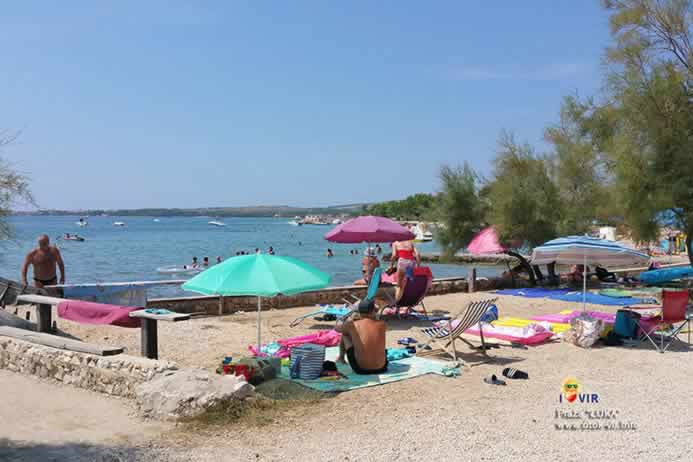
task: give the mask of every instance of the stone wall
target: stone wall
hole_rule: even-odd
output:
[[[171,362],[130,356],[122,354],[106,357],[76,352],[67,351],[7,337],[0,336],[0,368],[27,375],[33,375],[78,387],[117,396],[135,398],[135,388],[139,385],[172,370],[178,370],[176,364]]]
[[[183,313],[191,313],[202,312],[212,315],[219,315],[221,303],[222,313],[226,314],[237,311],[251,311],[257,309],[257,297],[225,297],[221,298],[214,296],[195,296],[189,297],[154,299],[148,300],[148,307],[164,308]],[[341,304],[351,296],[361,298],[366,295],[366,286],[344,286],[306,292],[291,296],[280,296],[262,299],[262,309],[278,309],[294,307],[312,306],[319,304]],[[466,278],[443,278],[434,280],[428,296],[469,291]],[[527,281],[520,279],[515,280],[499,278],[484,278],[476,280],[476,291],[485,291],[514,287],[526,287],[530,285]],[[378,293],[379,297],[387,298],[386,292],[393,293],[393,288],[381,288]]]

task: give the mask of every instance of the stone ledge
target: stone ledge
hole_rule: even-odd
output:
[[[26,375],[32,375],[111,395],[134,399],[136,386],[170,371],[179,369],[175,363],[168,361],[154,360],[121,354],[106,357],[62,350],[7,337],[0,336],[0,368]]]

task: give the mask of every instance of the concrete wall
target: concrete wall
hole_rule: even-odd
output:
[[[121,397],[135,398],[135,386],[159,376],[165,372],[178,369],[176,364],[168,361],[159,361],[125,355],[123,354],[106,357],[76,352],[72,352],[32,343],[17,339],[0,336],[0,368],[27,375],[32,375],[87,389]]]
[[[360,298],[364,297],[366,293],[366,286],[342,286],[307,292],[291,296],[280,296],[262,299],[263,309],[279,309],[293,307],[311,306],[319,304],[342,304],[350,295]],[[183,313],[203,312],[209,314],[219,314],[220,308],[220,298],[215,296],[197,296],[191,297],[152,299],[147,302],[149,307],[164,308]],[[468,291],[467,281],[463,278],[444,278],[435,280],[427,296]],[[222,297],[222,313],[226,314],[237,311],[251,311],[257,309],[257,297],[242,297]],[[482,291],[513,287],[513,283],[511,279],[492,278],[476,280],[476,291]],[[394,288],[381,288],[378,293],[378,297],[387,298],[387,292],[392,295]],[[529,285],[525,280],[515,280],[515,287],[524,287]]]

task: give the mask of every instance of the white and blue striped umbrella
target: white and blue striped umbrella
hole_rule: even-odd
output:
[[[642,253],[613,241],[585,236],[569,236],[551,240],[541,246],[534,249],[531,262],[535,265],[556,263],[569,265],[578,264],[596,265],[607,267],[646,265],[650,258],[647,254]]]

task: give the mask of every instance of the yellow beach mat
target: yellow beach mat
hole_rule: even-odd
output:
[[[507,317],[503,317],[493,322],[493,325],[499,326],[520,327],[524,327],[530,324],[535,324],[539,323],[539,321],[521,318]],[[571,325],[564,323],[549,323],[552,327],[552,331],[557,334],[565,331],[569,329]]]
[[[539,321],[521,318],[507,317],[503,317],[493,322],[493,325],[501,326],[520,327],[524,327],[530,324],[539,322]],[[552,327],[552,331],[556,334],[560,334],[571,328],[570,324],[564,323],[549,323]],[[613,329],[613,325],[605,325],[601,337],[605,337]],[[569,314],[573,310],[569,310],[567,312],[563,312],[560,314]]]

